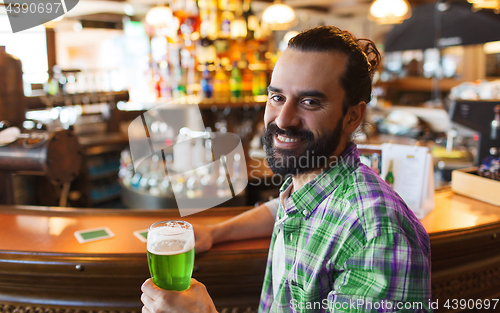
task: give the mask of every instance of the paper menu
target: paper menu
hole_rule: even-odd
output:
[[[434,184],[433,165],[432,158],[427,147],[400,145],[387,143],[381,145],[382,149],[382,169],[381,178],[386,177],[388,170],[390,161],[393,161],[394,190],[397,192],[419,219],[424,218],[434,207]]]

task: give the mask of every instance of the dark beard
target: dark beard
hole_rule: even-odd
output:
[[[337,124],[336,128],[331,132],[324,135],[315,140],[313,133],[305,129],[291,128],[287,130],[283,130],[278,127],[275,122],[271,122],[264,129],[264,148],[266,152],[268,164],[273,173],[284,176],[302,174],[327,167],[329,158],[337,148],[341,140],[342,126],[342,119],[340,119]],[[275,148],[273,144],[275,135],[283,135],[308,140],[308,146],[300,150],[295,150]]]

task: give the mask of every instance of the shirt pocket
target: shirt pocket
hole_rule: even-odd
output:
[[[291,280],[289,286],[290,290],[289,311],[292,312],[307,312],[306,308],[307,304],[307,300],[305,297],[305,293],[304,289]]]

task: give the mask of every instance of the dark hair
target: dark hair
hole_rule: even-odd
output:
[[[373,41],[363,38],[357,38],[350,33],[333,26],[320,26],[302,32],[289,41],[288,46],[290,49],[306,52],[339,52],[344,53],[347,57],[347,62],[345,71],[341,77],[340,82],[345,92],[345,98],[343,104],[343,114],[345,115],[349,107],[357,105],[361,101],[370,102],[372,89],[372,78],[376,68],[380,62],[381,56]]]

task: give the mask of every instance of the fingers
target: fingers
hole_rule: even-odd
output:
[[[141,289],[141,291],[147,294],[151,294],[155,289],[156,288],[158,288],[155,284],[151,278],[149,278],[142,284]]]
[[[146,292],[147,290],[151,289],[151,286],[149,285],[153,284],[154,286],[154,283],[153,283],[151,278],[149,278],[142,284],[141,289],[142,292]]]
[[[141,296],[141,301],[144,305],[142,308],[142,313],[150,313],[154,312],[154,300],[150,297],[144,293]]]
[[[154,311],[154,300],[150,297],[143,293],[141,296],[141,301],[144,305],[144,308],[151,312]]]

